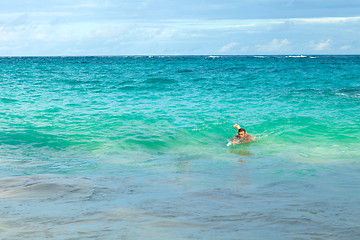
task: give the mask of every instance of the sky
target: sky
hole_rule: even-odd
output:
[[[23,0],[0,0],[0,56],[67,56],[108,55],[303,55],[339,54],[360,54],[360,0],[187,0]]]

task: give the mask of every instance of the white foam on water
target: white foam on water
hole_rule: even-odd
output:
[[[352,94],[344,93],[335,93],[335,95],[342,96],[346,98],[360,98],[360,94],[356,93]]]
[[[302,55],[290,55],[285,57],[289,58],[305,58],[308,56]]]

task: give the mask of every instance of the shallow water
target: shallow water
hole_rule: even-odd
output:
[[[356,239],[360,237],[359,209],[360,197],[360,143],[359,139],[360,121],[358,115],[360,108],[360,56],[322,56],[299,58],[289,58],[285,56],[211,58],[204,56],[179,56],[174,57],[86,57],[0,58],[1,71],[0,114],[0,235],[3,239],[44,238],[67,239],[92,238],[119,239]],[[237,122],[255,137],[254,143],[227,147],[226,143],[236,132],[231,126]]]

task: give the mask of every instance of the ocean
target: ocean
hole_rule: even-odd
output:
[[[0,57],[0,239],[243,239],[360,239],[360,56],[104,56],[100,57]],[[236,122],[255,139],[251,143],[227,146],[228,141],[238,132],[232,127]]]

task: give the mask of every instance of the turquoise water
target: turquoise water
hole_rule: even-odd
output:
[[[40,239],[44,238],[67,239],[96,238],[105,239],[358,239],[360,235],[359,207],[360,201],[360,56],[321,56],[301,57],[279,56],[172,56],[134,57],[24,57],[0,58],[1,76],[0,113],[0,236],[5,239]],[[229,139],[236,134],[235,123],[245,128],[255,138],[252,143],[239,146],[226,146]]]

